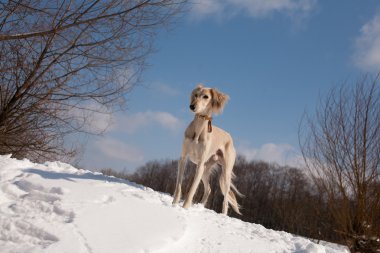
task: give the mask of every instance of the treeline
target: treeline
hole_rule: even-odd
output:
[[[261,224],[267,228],[285,231],[317,240],[322,240],[342,243],[340,233],[334,228],[338,227],[335,220],[330,214],[329,207],[326,201],[325,193],[314,187],[312,182],[301,169],[281,166],[264,162],[251,161],[249,162],[242,157],[238,157],[234,169],[236,176],[235,183],[240,192],[246,196],[238,200],[242,207],[242,216],[238,215],[231,211],[229,215],[240,219],[244,221]],[[127,179],[149,187],[157,191],[173,194],[174,190],[177,171],[177,161],[173,160],[149,162],[130,175],[108,169],[101,171],[105,174]],[[206,207],[221,213],[223,197],[220,190],[218,181],[220,170],[217,170],[210,183],[212,191]],[[189,162],[186,169],[183,190],[186,196],[195,173],[195,166]],[[203,192],[202,183],[194,198],[194,202],[200,202]]]

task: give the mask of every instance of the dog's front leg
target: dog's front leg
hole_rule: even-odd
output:
[[[188,208],[191,206],[193,198],[198,187],[201,179],[203,175],[204,171],[204,160],[202,160],[198,163],[195,176],[191,187],[187,197],[184,203],[183,207],[187,209]]]
[[[181,157],[178,164],[178,168],[176,184],[175,192],[174,193],[173,204],[177,204],[180,201],[182,193],[181,188],[182,190],[182,184],[184,172],[184,170],[186,166],[186,157],[182,156]]]

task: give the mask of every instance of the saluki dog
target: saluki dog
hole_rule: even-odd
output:
[[[211,191],[209,182],[209,178],[217,164],[221,166],[222,170],[219,180],[221,190],[224,196],[223,206],[222,210],[223,214],[227,214],[229,203],[235,212],[240,214],[239,207],[234,192],[241,196],[241,194],[232,183],[232,180],[235,176],[232,170],[235,162],[236,154],[230,134],[223,130],[212,125],[212,114],[219,114],[230,97],[214,88],[209,88],[199,84],[192,92],[190,99],[190,109],[195,115],[193,120],[187,128],[185,132],[180,160],[178,164],[178,171],[174,195],[173,204],[177,204],[180,201],[182,192],[182,183],[187,159],[196,164],[196,173],[189,192],[183,205],[184,208],[190,208],[193,198],[201,180],[204,185],[204,191],[201,203],[205,205]]]

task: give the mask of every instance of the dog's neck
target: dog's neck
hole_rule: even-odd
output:
[[[207,130],[209,133],[212,132],[212,118],[211,113],[207,113],[209,114],[195,114],[194,119],[193,121],[198,124],[195,124],[203,128],[205,125],[206,122],[207,124]]]
[[[211,113],[209,114],[195,114],[193,121],[192,121],[188,127],[185,132],[185,137],[192,140],[196,143],[203,140],[205,134],[213,132],[212,131],[212,120]]]

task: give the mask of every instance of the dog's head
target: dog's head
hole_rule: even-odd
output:
[[[204,114],[206,115],[210,113],[218,114],[222,112],[224,106],[230,97],[214,88],[205,87],[200,83],[192,92],[190,99],[190,108],[194,113],[199,114]]]

